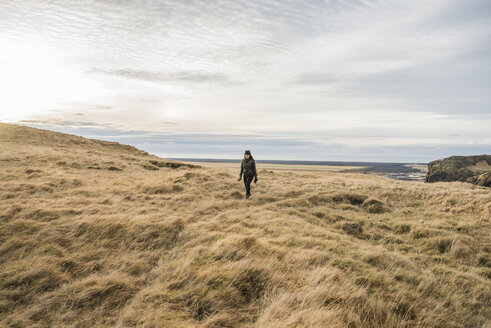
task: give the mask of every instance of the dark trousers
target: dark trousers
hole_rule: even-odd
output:
[[[254,177],[254,175],[252,174],[244,174],[244,182],[246,190],[246,195],[250,195],[250,185]]]

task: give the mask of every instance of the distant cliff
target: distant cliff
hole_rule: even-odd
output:
[[[447,158],[434,161],[428,164],[428,172],[425,179],[425,182],[453,181],[459,181],[472,183],[481,186],[491,187],[491,155],[480,155],[476,156],[454,156]]]

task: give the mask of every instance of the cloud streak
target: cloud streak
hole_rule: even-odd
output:
[[[88,71],[90,73],[99,73],[108,75],[152,82],[163,82],[170,83],[174,82],[179,83],[199,83],[222,84],[231,84],[234,82],[229,78],[222,74],[208,74],[197,72],[187,71],[167,73],[147,71],[141,71],[129,69],[104,69],[94,68]]]

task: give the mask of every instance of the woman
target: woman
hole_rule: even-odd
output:
[[[244,182],[246,190],[246,200],[251,195],[250,192],[250,185],[253,178],[254,176],[254,183],[257,183],[258,179],[257,178],[257,174],[256,170],[255,161],[252,156],[250,152],[250,150],[246,150],[244,154],[244,158],[242,160],[241,165],[241,169],[238,181],[240,181],[242,177],[242,174],[244,174]]]

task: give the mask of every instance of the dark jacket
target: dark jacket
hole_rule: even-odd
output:
[[[239,177],[242,177],[242,174],[252,174],[257,180],[257,175],[255,163],[255,160],[251,158],[247,159],[243,158],[241,164],[241,169]]]

